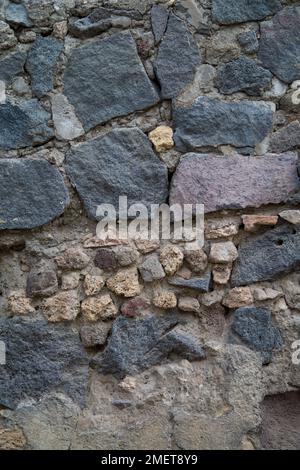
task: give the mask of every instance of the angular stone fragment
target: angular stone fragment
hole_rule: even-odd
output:
[[[150,140],[153,144],[157,152],[163,152],[171,149],[174,145],[173,136],[173,129],[167,126],[158,126],[158,127],[149,133],[149,138]]]
[[[17,5],[16,3],[10,3],[7,7],[5,11],[5,15],[6,21],[10,24],[17,26],[30,27],[33,25],[29,17],[28,18],[28,13],[26,8],[24,5],[20,4],[17,1]]]
[[[153,5],[152,9],[151,10],[151,21],[152,29],[154,36],[155,40],[155,44],[159,43],[163,37],[167,27],[169,15],[169,11],[168,10],[165,6],[161,5]]]
[[[246,57],[240,57],[240,58],[219,67],[215,83],[220,92],[226,95],[234,93],[239,91],[243,91],[251,96],[257,96],[262,95],[263,91],[271,87],[272,76],[271,72],[258,65],[257,62]]]
[[[161,86],[162,99],[168,99],[176,97],[182,89],[192,81],[198,65],[200,65],[200,53],[196,43],[186,27],[184,22],[177,18],[174,14],[170,14],[168,22],[167,30],[160,46],[157,58],[154,63],[154,67]]]
[[[101,291],[105,284],[105,279],[99,274],[90,273],[85,276],[84,285],[85,294],[88,296],[95,295],[99,293]]]
[[[138,272],[136,268],[132,268],[120,271],[116,275],[112,277],[107,280],[107,287],[112,291],[118,295],[121,295],[125,297],[134,297],[140,294],[141,288],[138,278]]]
[[[295,225],[300,224],[300,210],[286,210],[281,212],[280,211],[279,215],[281,218],[289,222],[290,223]]]
[[[254,299],[253,298],[251,291],[249,287],[238,287],[229,291],[224,298],[222,302],[223,305],[227,307],[232,309],[236,308],[243,307],[253,304]]]
[[[17,44],[17,39],[14,34],[14,31],[12,30],[8,24],[3,21],[0,20],[0,51],[12,48],[13,47]]]
[[[85,252],[81,247],[71,247],[64,252],[60,255],[55,258],[56,263],[59,268],[63,270],[80,270],[85,268],[88,264],[90,260],[89,256]]]
[[[252,307],[244,307],[235,311],[231,327],[232,333],[236,335],[251,349],[261,353],[263,364],[267,364],[271,362],[273,349],[277,349],[281,347],[283,343],[280,331],[277,327],[273,326],[271,314],[268,310]]]
[[[6,84],[10,84],[15,77],[25,72],[23,68],[26,60],[26,53],[21,51],[17,51],[10,54],[1,59],[0,60],[0,80],[6,82]]]
[[[113,270],[117,268],[118,266],[118,261],[116,256],[114,252],[110,249],[106,248],[101,248],[103,249],[98,250],[96,255],[94,261],[95,266],[101,269],[109,270]]]
[[[73,108],[70,104],[65,96],[61,94],[56,94],[51,98],[53,119],[57,138],[61,140],[72,140],[84,134],[83,128],[75,113]]]
[[[300,267],[300,232],[298,227],[289,225],[283,225],[254,238],[248,240],[240,244],[239,249],[239,256],[238,260],[235,264],[232,275],[232,286],[242,286],[256,282],[273,280],[282,275],[293,271]]]
[[[123,267],[129,266],[136,262],[139,256],[139,255],[138,251],[134,248],[129,246],[121,246],[114,249],[114,253],[117,259],[118,264]]]
[[[37,100],[32,99],[19,105],[14,105],[10,103],[0,105],[0,126],[1,130],[0,137],[0,148],[7,150],[22,148],[24,147],[38,145],[49,141],[54,135],[53,130],[47,125],[50,118],[50,114],[44,110]]]
[[[165,277],[165,273],[163,268],[159,260],[157,255],[154,254],[147,257],[144,261],[139,267],[139,271],[145,283],[146,282],[152,282],[154,281],[163,279]]]
[[[98,206],[103,203],[111,203],[117,209],[119,205],[119,196],[128,196],[128,206],[137,203],[143,203],[148,206],[152,204],[165,202],[168,192],[168,174],[167,169],[153,152],[149,141],[142,131],[136,128],[128,129],[124,128],[115,130],[104,136],[82,144],[72,150],[67,157],[66,169],[84,204],[89,216],[95,219]]]
[[[274,133],[273,133],[271,138],[270,145],[270,151],[275,153],[279,153],[294,149],[296,147],[300,147],[300,125],[299,121],[294,121]]]
[[[198,300],[192,297],[180,297],[178,303],[178,308],[182,311],[186,312],[199,313],[200,311],[200,305],[198,301]]]
[[[52,90],[54,85],[54,75],[56,70],[57,62],[63,48],[63,42],[51,36],[43,37],[39,35],[29,51],[26,64],[26,68],[31,77],[32,87],[33,92],[39,99]]]
[[[193,272],[197,273],[201,272],[205,270],[207,266],[207,256],[205,252],[201,249],[187,249],[185,252],[184,258],[188,265],[192,270]]]
[[[229,0],[213,0],[213,20],[218,23],[227,25],[230,24],[241,23],[251,21],[256,21],[261,20],[268,16],[272,15],[279,11],[282,5],[280,0]]]
[[[286,83],[290,83],[300,78],[300,6],[289,6],[278,13],[272,20],[265,22],[260,25],[261,30],[261,34],[259,54],[259,58],[264,66],[270,70],[281,80]]]
[[[0,230],[9,229],[29,229],[41,226],[51,221],[63,213],[65,207],[69,201],[68,194],[61,175],[58,170],[44,160],[26,158],[22,159],[0,159]],[[23,194],[20,198],[20,190]]]
[[[35,313],[35,309],[31,304],[30,298],[26,297],[26,293],[24,291],[20,290],[21,291],[15,291],[10,294],[7,301],[9,313],[13,315],[26,315],[30,314]]]
[[[117,116],[122,116],[140,110],[151,107],[159,101],[158,94],[149,79],[138,56],[135,43],[130,33],[116,34],[108,38],[85,45],[74,50],[71,55],[64,77],[64,86],[65,94],[75,109],[76,114],[83,125],[86,131]]]
[[[178,323],[176,317],[169,316],[162,318],[158,318],[151,316],[144,319],[129,319],[124,317],[120,317],[114,322],[111,335],[107,346],[103,354],[98,355],[93,361],[93,365],[101,372],[107,374],[113,374],[121,378],[129,374],[133,375],[150,367],[166,361],[171,353],[191,361],[204,359],[205,355],[201,345],[194,338],[173,329]]]
[[[172,245],[167,245],[161,250],[160,259],[161,263],[167,275],[173,275],[179,270],[182,265],[184,257],[184,255],[182,251],[179,247]]]
[[[195,149],[207,146],[232,145],[238,148],[243,147],[252,147],[261,142],[267,135],[271,131],[273,122],[273,112],[270,106],[263,102],[248,101],[236,102],[227,102],[213,98],[207,97],[199,97],[189,106],[182,107],[174,105],[174,124],[175,130],[174,139],[177,146],[181,151]]]
[[[76,319],[80,312],[80,302],[76,291],[68,291],[64,292],[60,292],[54,296],[50,298],[45,301],[43,306],[43,310],[48,319],[48,321],[53,323],[65,321],[71,321]]]
[[[177,300],[176,296],[173,292],[165,290],[159,290],[154,294],[153,301],[153,305],[159,308],[167,310],[168,309],[174,309],[177,305]]]
[[[29,273],[27,280],[27,285],[26,289],[28,297],[48,297],[56,293],[58,289],[58,282],[57,277],[55,271],[48,269],[35,269]]]
[[[266,215],[244,215],[243,214],[242,219],[244,226],[245,231],[250,232],[254,232],[258,230],[259,228],[269,226],[274,226],[277,224],[278,220],[278,216]]]
[[[110,295],[106,294],[101,296],[91,297],[88,298],[83,301],[81,307],[82,313],[85,319],[89,321],[94,322],[100,320],[105,320],[116,317],[118,311]]]
[[[146,311],[149,306],[150,308],[150,302],[147,298],[140,296],[138,296],[123,303],[121,307],[121,311],[124,316],[129,317],[135,317],[139,316]]]
[[[210,272],[205,275],[206,276],[200,277],[195,277],[190,279],[174,278],[170,278],[168,279],[168,283],[174,286],[189,289],[195,290],[202,293],[209,292],[211,289],[211,274]]]
[[[212,243],[211,248],[209,259],[209,260],[214,263],[231,263],[236,260],[238,256],[238,252],[233,242],[230,241],[226,242]]]
[[[213,275],[213,279],[216,284],[223,285],[227,284],[230,278],[232,269],[232,265],[230,264],[215,264],[213,267],[212,273]]]
[[[0,367],[0,405],[10,408],[15,408],[21,400],[33,398],[38,399],[44,394],[54,390],[64,393],[84,406],[88,380],[88,360],[78,336],[71,328],[64,326],[49,326],[46,321],[32,321],[16,318],[0,320],[0,340],[5,342],[7,354],[6,355],[7,361],[6,365]]]
[[[259,47],[259,42],[257,36],[256,31],[252,30],[251,31],[247,31],[239,34],[238,39],[239,43],[242,48],[244,52],[251,54],[258,51]]]
[[[84,346],[89,348],[97,346],[101,346],[105,344],[109,332],[111,328],[111,322],[105,322],[101,321],[91,326],[89,325],[82,326],[80,329],[80,333],[81,341],[83,342]]]
[[[204,204],[204,212],[212,212],[224,209],[238,209],[250,207],[258,207],[269,204],[275,204],[286,201],[300,189],[300,182],[297,173],[297,158],[295,154],[288,153],[279,155],[266,154],[262,157],[249,157],[240,155],[218,156],[211,154],[189,154],[182,159],[172,179],[170,195],[170,204]]]

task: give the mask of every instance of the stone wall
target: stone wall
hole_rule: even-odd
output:
[[[300,147],[300,1],[268,0],[0,0],[0,340],[6,344],[6,364],[0,366],[0,449],[296,449],[300,441],[300,365],[292,364],[293,342],[300,339],[300,186],[297,151]],[[126,194],[130,203],[205,203],[205,247],[192,250],[188,242],[122,241],[110,237],[105,243],[96,238],[96,206],[102,202],[117,204],[118,196]]]

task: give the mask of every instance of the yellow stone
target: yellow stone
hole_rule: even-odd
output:
[[[174,145],[173,136],[173,129],[167,126],[158,126],[157,128],[150,132],[149,137],[150,140],[154,146],[156,151],[160,153],[161,152],[171,149]]]

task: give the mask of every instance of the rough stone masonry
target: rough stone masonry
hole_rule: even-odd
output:
[[[300,369],[295,342],[300,340],[300,0],[1,0],[0,5],[0,342],[5,343],[5,359],[0,366],[0,449],[109,449],[114,450],[299,449],[300,445]],[[129,204],[205,204],[205,243],[201,250],[186,240],[120,240],[112,235],[104,242],[96,238],[97,206],[102,203],[117,205],[119,195],[127,195]]]

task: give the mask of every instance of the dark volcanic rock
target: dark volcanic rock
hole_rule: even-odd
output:
[[[175,131],[174,138],[177,146],[181,151],[195,149],[207,146],[230,145],[237,147],[252,147],[261,142],[267,135],[271,131],[273,122],[273,112],[270,106],[262,102],[247,101],[237,102],[227,102],[213,98],[203,97],[199,97],[189,106],[181,107],[175,105],[173,114]]]
[[[298,226],[283,225],[254,238],[244,242],[239,247],[239,257],[234,266],[231,282],[233,286],[241,286],[262,281],[271,281],[281,275],[291,272],[300,267],[300,230]]]
[[[160,46],[157,58],[154,64],[156,74],[161,86],[161,91],[163,99],[169,99],[177,96],[182,89],[188,84],[193,81],[194,76],[197,67],[200,63],[200,53],[193,37],[186,28],[185,23],[171,13],[168,23],[167,30]]]
[[[259,54],[259,58],[265,67],[272,71],[278,78],[287,83],[290,83],[300,78],[300,6],[286,8],[277,14],[272,20],[261,24],[261,34]]]
[[[205,354],[203,348],[194,338],[173,329],[179,323],[176,317],[169,316],[161,318],[157,318],[152,316],[144,319],[132,319],[121,316],[114,322],[111,335],[104,353],[95,357],[92,364],[101,372],[107,374],[113,374],[119,377],[123,377],[128,374],[135,374],[152,366],[160,364],[166,360],[172,353],[191,361],[198,360],[205,358]]]
[[[52,270],[46,269],[35,269],[29,273],[27,280],[26,292],[28,297],[47,297],[51,296],[57,292],[58,288],[58,282],[56,272]]]
[[[192,289],[203,293],[211,291],[212,283],[211,273],[210,272],[205,275],[206,276],[200,277],[195,277],[190,279],[174,278],[170,278],[168,279],[168,283],[174,286],[190,289]]]
[[[26,53],[19,51],[12,53],[5,57],[0,60],[0,80],[7,82],[5,83],[10,83],[14,77],[20,75],[24,72],[23,68],[26,60]]]
[[[244,52],[251,54],[258,51],[259,47],[259,42],[257,36],[256,31],[252,30],[251,31],[247,31],[243,32],[238,35],[238,41]]]
[[[15,318],[11,319],[0,320],[0,340],[6,344],[6,365],[0,366],[0,405],[10,408],[15,408],[21,400],[32,398],[39,399],[43,394],[53,391],[64,393],[84,406],[88,380],[88,359],[79,338],[78,334],[68,327],[62,326],[51,326],[45,321],[40,320],[34,321]]]
[[[300,146],[300,125],[299,121],[294,121],[274,133],[273,133],[271,138],[270,145],[270,151],[273,152],[278,153],[293,149]]]
[[[251,96],[257,96],[262,94],[262,92],[271,86],[272,76],[271,72],[258,65],[257,62],[246,57],[242,57],[219,67],[216,79],[216,85],[222,94],[231,94],[242,90]]]
[[[282,5],[280,0],[213,0],[213,17],[214,21],[220,24],[230,24],[246,22],[250,21],[261,20],[279,11]]]
[[[250,307],[244,307],[235,311],[233,321],[231,325],[231,328],[233,335],[237,335],[250,349],[261,352],[263,364],[267,364],[271,362],[273,349],[276,349],[281,347],[283,343],[279,328],[273,327],[271,314],[268,310],[260,308]]]
[[[0,148],[7,150],[21,148],[44,143],[50,140],[54,135],[53,129],[48,126],[48,121],[51,117],[49,113],[44,110],[37,100],[30,100],[19,105],[15,105],[8,103],[0,105]]]
[[[164,35],[165,32],[167,27],[169,15],[169,11],[168,10],[165,6],[161,5],[153,5],[152,9],[151,10],[151,19],[152,29],[154,36],[155,40],[155,44],[158,44],[161,40]]]
[[[117,268],[118,266],[118,262],[117,258],[115,254],[112,250],[105,248],[101,248],[103,249],[98,250],[96,255],[94,261],[95,266],[102,269],[113,270]]]
[[[32,89],[35,95],[40,98],[45,95],[53,89],[54,78],[57,62],[63,48],[63,42],[51,36],[43,37],[38,35],[38,37],[32,46],[29,52],[26,64],[26,68],[31,76],[32,85]]]
[[[63,213],[65,207],[69,201],[68,193],[61,175],[57,169],[44,160],[25,158],[20,159],[0,159],[0,230],[9,229],[29,229],[41,226],[51,221]]]
[[[293,194],[300,190],[300,182],[297,172],[297,155],[292,153],[277,155],[267,154],[262,157],[248,157],[240,155],[220,156],[212,154],[188,154],[181,159],[172,180],[170,194],[170,204],[204,204],[205,213],[225,209],[239,209],[249,207],[259,207],[270,203],[274,204],[287,201]]]
[[[165,202],[168,194],[168,178],[167,169],[154,153],[147,137],[137,128],[128,129],[124,128],[115,130],[104,136],[78,146],[67,157],[67,171],[83,202],[90,217],[95,219],[97,206],[103,203],[113,204],[117,211],[119,203],[119,196],[127,196],[129,205],[137,202],[141,202],[147,205]]]
[[[75,108],[76,114],[83,124],[85,129],[88,130],[115,117],[120,116],[151,107],[159,101],[158,94],[148,77],[138,56],[135,43],[130,33],[120,33],[75,49],[72,53],[64,77],[64,87],[65,93],[71,103]]]

